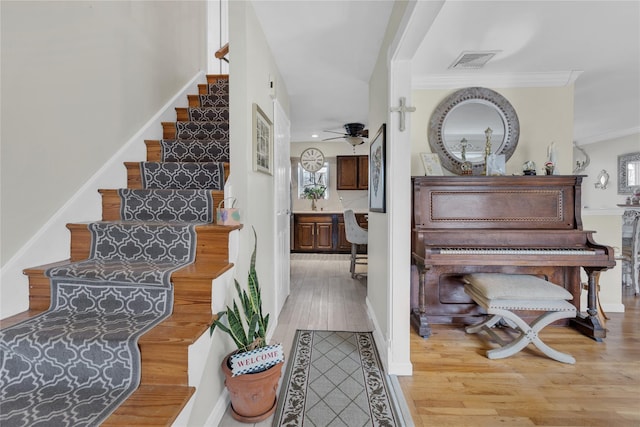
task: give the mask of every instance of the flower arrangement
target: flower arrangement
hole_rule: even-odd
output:
[[[326,186],[322,185],[312,184],[307,186],[303,190],[303,194],[304,198],[308,199],[317,200],[325,197]]]

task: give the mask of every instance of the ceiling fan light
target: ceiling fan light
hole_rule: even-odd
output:
[[[362,137],[350,136],[346,136],[345,138],[349,144],[350,143],[353,146],[359,145],[363,143],[364,143],[364,139]]]

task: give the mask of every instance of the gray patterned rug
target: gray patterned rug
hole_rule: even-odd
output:
[[[88,224],[92,237],[91,255],[87,260],[58,267],[46,271],[52,282],[51,307],[46,312],[0,331],[0,426],[97,426],[137,388],[140,376],[140,355],[136,339],[168,316],[172,310],[173,296],[170,273],[194,260],[195,252],[195,224],[121,222]]]
[[[355,427],[368,426],[381,426],[392,427],[400,425],[390,394],[385,375],[382,369],[371,332],[344,332],[297,330],[292,351],[287,363],[287,371],[282,383],[278,409],[274,418],[273,426],[312,426],[316,427],[343,426]]]

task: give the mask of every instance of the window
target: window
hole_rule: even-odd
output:
[[[305,195],[305,189],[320,189],[324,188],[324,193],[321,199],[329,199],[329,163],[325,162],[323,167],[318,172],[314,173],[307,171],[298,162],[298,198],[303,199],[307,198]]]

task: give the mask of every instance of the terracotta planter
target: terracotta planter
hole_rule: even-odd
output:
[[[231,400],[231,410],[233,418],[241,422],[254,423],[264,420],[273,414],[276,408],[276,395],[283,362],[279,363],[265,371],[249,374],[240,375],[233,377],[231,370],[228,365],[228,360],[231,355],[227,355],[222,362],[221,367],[225,377],[225,384],[229,392]]]

